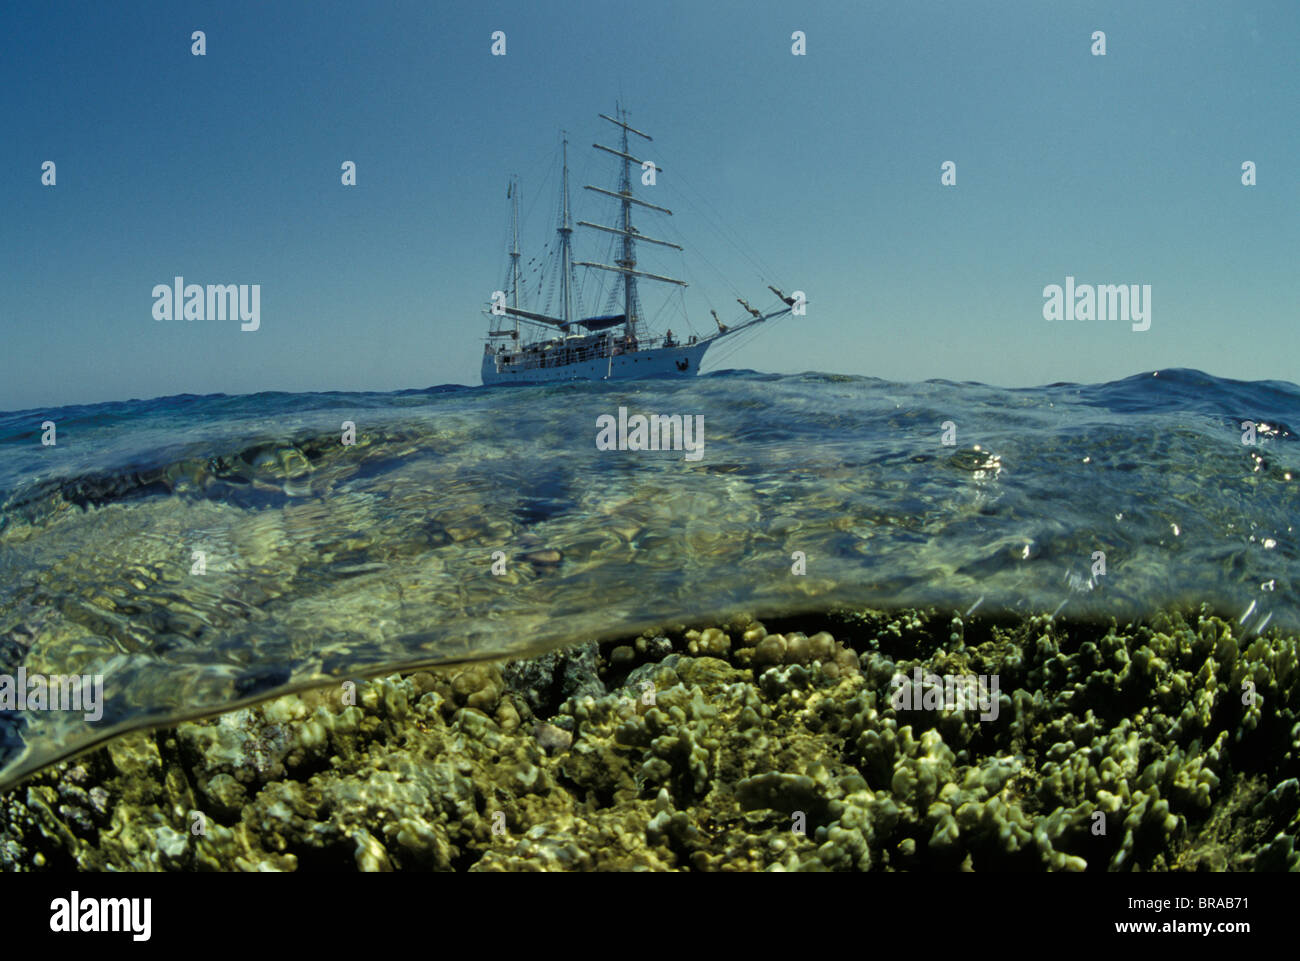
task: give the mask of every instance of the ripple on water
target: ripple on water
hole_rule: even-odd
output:
[[[746,609],[763,616],[836,604],[945,605],[988,612],[1065,610],[1076,617],[1141,617],[1165,605],[1201,601],[1267,626],[1296,628],[1298,447],[1287,424],[1300,423],[1300,392],[1288,384],[1244,385],[1177,370],[1105,385],[1012,391],[949,382],[908,385],[839,376],[728,376],[669,383],[569,385],[562,390],[184,399],[183,413],[165,400],[113,406],[52,456],[0,417],[0,672],[103,673],[109,709],[98,726],[65,711],[0,717],[0,782],[6,782],[110,732],[205,713],[306,685],[434,662],[528,652]],[[675,452],[596,451],[596,418],[621,406],[633,412],[703,415],[707,444],[698,463]],[[357,422],[357,444],[340,444],[340,422]],[[1239,422],[1258,423],[1255,447],[1243,446]],[[956,424],[958,444],[942,443],[946,421]]]

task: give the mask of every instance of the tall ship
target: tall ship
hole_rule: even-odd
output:
[[[802,313],[802,293],[787,297],[778,287],[768,286],[781,305],[761,311],[739,296],[736,300],[747,313],[727,324],[710,308],[714,324],[706,335],[658,329],[662,308],[651,318],[641,297],[642,282],[680,291],[688,286],[685,281],[638,268],[638,245],[649,244],[682,252],[682,245],[643,234],[634,223],[634,211],[671,217],[672,211],[633,194],[634,179],[654,185],[663,168],[632,155],[630,136],[649,144],[653,137],[629,125],[627,113],[619,106],[614,117],[598,114],[618,130],[618,148],[593,143],[593,149],[618,158],[621,174],[614,190],[588,184],[583,188],[613,206],[612,225],[579,220],[576,225],[610,241],[605,262],[573,259],[567,136],[563,141],[558,224],[555,241],[547,245],[548,254],[523,264],[519,241],[519,184],[513,178],[506,194],[511,203],[511,242],[506,282],[483,311],[490,319],[481,370],[483,385],[540,383],[560,381],[695,376],[706,353],[712,346],[791,312]],[[582,290],[578,283],[576,267],[604,273],[609,283],[595,282],[595,298],[604,304],[604,313],[584,316]],[[528,299],[539,300],[549,279],[548,296],[542,309],[530,309]]]

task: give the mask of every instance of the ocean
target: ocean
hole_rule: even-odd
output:
[[[631,636],[660,624],[703,624],[741,612],[771,619],[844,607],[911,608],[1023,618],[1041,613],[1100,623],[1148,618],[1160,610],[1207,608],[1251,634],[1297,629],[1300,387],[1283,381],[1241,382],[1176,368],[1105,383],[1012,389],[943,381],[912,383],[813,373],[785,376],[729,371],[692,379],[487,389],[456,386],[397,392],[183,396],[0,414],[0,675],[103,677],[99,719],[73,710],[21,710],[0,700],[0,787],[126,730],[167,725],[311,687],[435,664],[528,655],[587,641]],[[636,417],[675,417],[703,431],[685,447],[665,428],[663,450],[637,450]],[[617,422],[617,443],[598,444],[601,425]]]

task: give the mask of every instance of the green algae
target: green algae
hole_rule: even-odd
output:
[[[600,646],[592,644],[527,660],[392,675],[356,686],[317,689],[149,734],[133,734],[45,771],[0,798],[0,864],[7,870],[74,868],[89,870],[1295,870],[1299,869],[1300,678],[1295,637],[1245,637],[1237,625],[1203,611],[1122,626],[1053,619],[957,618],[932,611],[845,611],[764,626],[745,615],[700,631],[674,625]],[[925,672],[999,674],[1001,710],[995,722],[963,710],[902,711],[890,703],[893,678]]]

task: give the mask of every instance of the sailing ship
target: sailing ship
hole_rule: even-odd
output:
[[[645,235],[633,223],[633,208],[671,217],[673,211],[633,195],[633,171],[652,178],[663,169],[631,154],[630,135],[651,143],[652,136],[627,124],[627,112],[618,106],[615,117],[597,115],[619,129],[619,148],[593,144],[593,148],[621,159],[621,175],[615,191],[588,184],[584,189],[617,202],[615,227],[581,220],[575,226],[614,236],[612,264],[573,259],[571,240],[574,229],[570,214],[567,138],[563,141],[561,191],[556,257],[559,286],[557,307],[541,311],[523,307],[519,239],[519,193],[517,179],[512,180],[506,196],[511,200],[511,245],[506,289],[494,292],[492,303],[484,309],[490,321],[482,364],[482,383],[488,385],[697,375],[705,352],[716,343],[786,314],[804,302],[769,285],[782,306],[762,312],[743,299],[736,299],[749,315],[727,325],[711,310],[717,329],[706,336],[674,337],[670,328],[661,334],[652,328],[640,296],[640,281],[686,288],[686,281],[638,269],[637,244],[651,244],[682,251],[681,245]],[[614,273],[618,278],[608,294],[614,312],[582,317],[576,306],[576,267]]]

